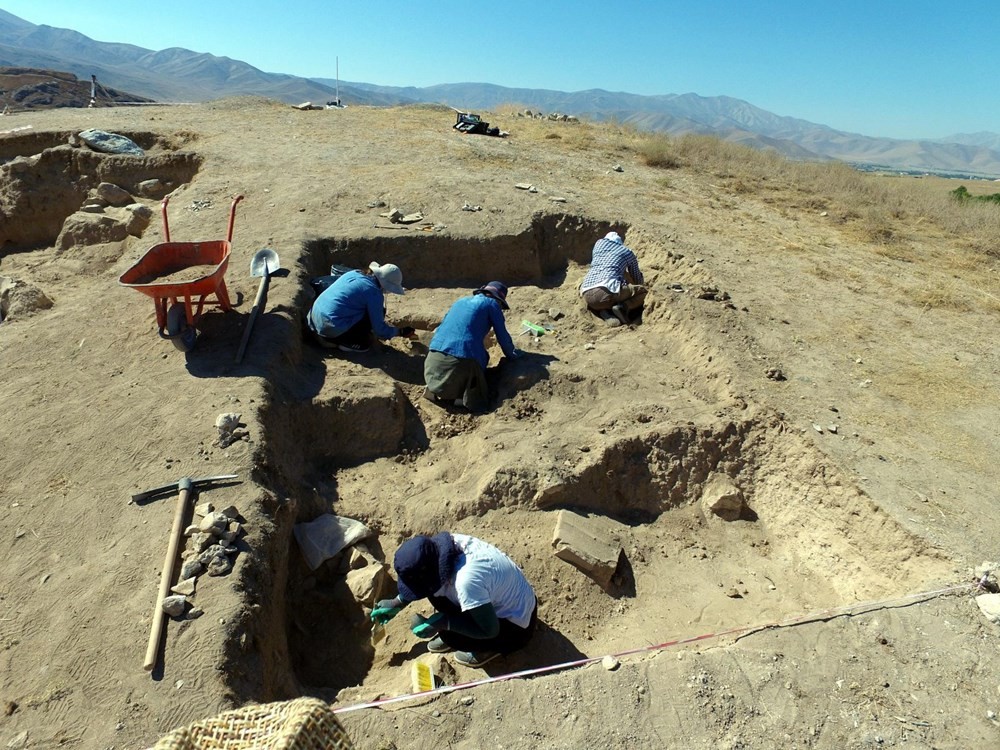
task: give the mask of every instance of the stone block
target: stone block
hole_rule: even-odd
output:
[[[976,598],[976,602],[984,616],[991,622],[1000,624],[1000,594],[990,593],[978,595]]]
[[[620,536],[624,526],[609,519],[593,515],[585,516],[566,510],[561,510],[558,514],[552,542],[555,556],[574,565],[603,586],[607,586],[616,571],[622,551]]]
[[[378,563],[351,570],[346,574],[346,584],[357,602],[370,607],[374,605],[384,585],[387,573],[386,565]]]
[[[701,503],[706,516],[712,514],[726,521],[735,521],[741,518],[746,508],[745,502],[742,492],[727,475],[719,473],[712,473],[706,483],[702,493]]]

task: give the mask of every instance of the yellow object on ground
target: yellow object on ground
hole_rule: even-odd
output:
[[[411,674],[412,688],[414,692],[425,692],[435,689],[435,679],[430,666],[417,660],[411,667]]]

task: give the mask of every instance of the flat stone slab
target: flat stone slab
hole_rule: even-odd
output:
[[[606,518],[594,515],[586,516],[566,510],[560,510],[558,514],[552,542],[555,556],[574,565],[603,586],[608,585],[616,570],[623,550],[619,540],[622,525]]]

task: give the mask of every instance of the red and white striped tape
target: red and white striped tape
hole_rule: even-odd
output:
[[[614,659],[722,637],[825,620],[844,615],[861,614],[879,609],[903,606],[978,587],[978,582],[951,586],[945,588],[917,593],[894,599],[866,602],[818,611],[768,623],[736,627],[716,632],[678,638],[658,644],[635,648],[611,654]],[[437,688],[432,690],[395,696],[333,709],[333,713],[345,713],[372,708],[474,688],[482,685],[570,669],[602,661],[606,657],[597,656],[528,669]]]

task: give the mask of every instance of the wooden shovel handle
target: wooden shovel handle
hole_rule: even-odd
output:
[[[235,361],[236,364],[241,364],[250,336],[254,323],[266,296],[270,277],[269,270],[265,264],[264,275],[260,283],[257,294],[246,325],[241,341]]]
[[[177,505],[167,551],[162,571],[159,591],[154,611],[151,631],[145,657],[144,667],[145,671],[152,671],[156,666],[160,642],[162,638],[165,620],[165,614],[162,603],[169,593],[173,578],[174,567],[184,528],[189,498],[194,487],[191,478],[182,478],[178,484],[179,490]]]

